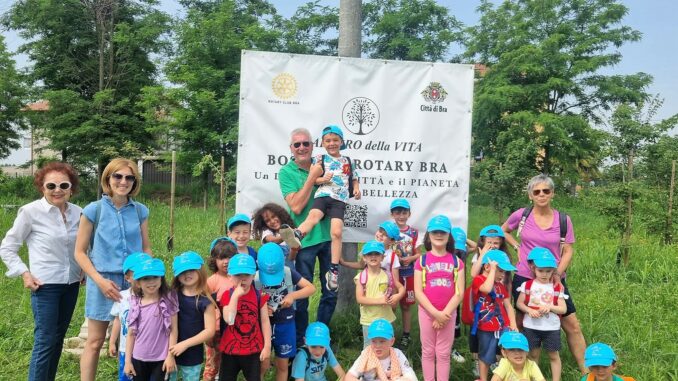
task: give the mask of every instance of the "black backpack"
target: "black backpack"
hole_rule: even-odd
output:
[[[567,234],[567,219],[568,215],[563,212],[559,211],[559,218],[560,240],[560,246],[561,252],[563,246],[565,243],[565,238]],[[532,205],[525,207],[525,208],[522,214],[520,222],[516,233],[516,237],[520,237],[521,232],[528,217],[533,209]]]

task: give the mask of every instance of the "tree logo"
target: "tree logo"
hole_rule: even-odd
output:
[[[448,94],[446,90],[442,86],[439,82],[431,82],[421,93],[426,102],[435,103],[443,102],[446,98]]]
[[[366,135],[375,130],[380,120],[380,112],[375,102],[365,97],[356,97],[349,100],[345,105],[342,111],[342,120],[344,125],[348,130],[357,135]]]
[[[288,73],[282,73],[273,78],[271,85],[273,93],[279,98],[284,100],[292,97],[296,95],[297,89],[297,83],[295,77]]]

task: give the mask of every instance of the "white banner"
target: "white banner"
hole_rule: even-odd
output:
[[[248,51],[242,51],[241,74],[236,210],[250,215],[265,203],[272,201],[286,206],[281,194],[277,178],[278,169],[290,160],[289,133],[297,127],[307,128],[315,140],[314,155],[325,153],[319,139],[322,128],[331,124],[341,126],[348,148],[341,153],[351,158],[360,176],[361,200],[350,199],[345,218],[344,242],[363,242],[373,238],[378,224],[390,218],[389,205],[396,198],[406,198],[411,204],[411,225],[424,231],[429,218],[436,214],[446,214],[455,226],[467,228],[472,106],[474,73],[472,65],[375,60]]]

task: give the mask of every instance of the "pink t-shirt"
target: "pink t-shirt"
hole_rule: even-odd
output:
[[[533,276],[528,266],[527,257],[530,251],[536,247],[543,247],[549,249],[559,263],[560,261],[560,233],[559,212],[553,209],[553,220],[551,226],[546,229],[541,229],[536,223],[532,212],[527,218],[520,235],[519,259],[517,266],[517,275],[527,278],[532,279]],[[524,207],[511,214],[507,221],[509,228],[515,231],[518,227],[521,219]],[[567,218],[567,231],[565,239],[566,243],[571,244],[575,242],[575,238],[572,223],[569,215]]]
[[[220,302],[224,292],[228,290],[233,287],[231,279],[218,273],[215,273],[208,277],[207,281],[207,285],[211,293],[216,293],[216,297],[215,301]],[[217,308],[215,316],[216,320],[216,332],[220,332],[220,324],[221,308]]]
[[[443,256],[437,256],[429,251],[425,255],[426,275],[425,273],[426,284],[423,291],[425,295],[436,309],[443,310],[455,293],[454,274],[454,261],[453,254],[447,253]],[[458,273],[463,273],[464,269],[464,263],[457,257]],[[421,261],[417,260],[414,267],[415,271],[422,271]]]

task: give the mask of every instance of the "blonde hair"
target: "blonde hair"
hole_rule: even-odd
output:
[[[122,158],[115,158],[106,166],[102,173],[101,179],[100,181],[103,192],[112,197],[112,190],[109,183],[110,176],[117,171],[128,167],[136,178],[128,195],[133,197],[139,194],[141,186],[141,176],[137,165],[134,161]]]

